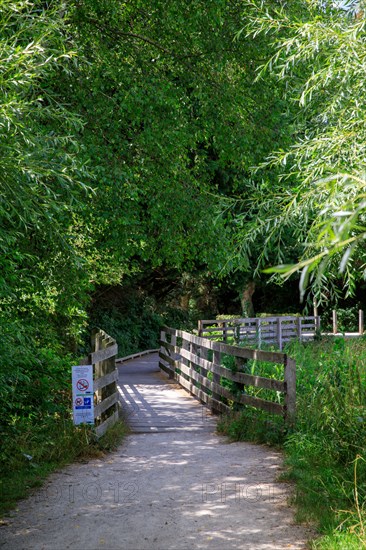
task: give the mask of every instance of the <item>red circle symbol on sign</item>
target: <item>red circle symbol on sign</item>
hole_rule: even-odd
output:
[[[83,398],[79,397],[75,399],[75,406],[79,406],[83,405]]]
[[[76,386],[79,391],[86,391],[89,387],[89,382],[85,379],[79,379],[77,382]]]

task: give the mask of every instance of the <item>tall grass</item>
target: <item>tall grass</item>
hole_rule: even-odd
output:
[[[221,430],[235,439],[247,439],[280,444],[285,448],[287,468],[286,478],[296,481],[295,500],[298,520],[316,524],[323,536],[313,543],[313,547],[321,550],[366,548],[366,339],[348,340],[337,338],[304,344],[293,342],[285,351],[297,361],[297,418],[295,427],[289,432],[281,421],[267,416],[263,412],[248,408],[221,423]]]

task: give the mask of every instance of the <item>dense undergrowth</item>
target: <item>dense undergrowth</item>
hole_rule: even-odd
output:
[[[112,295],[100,297],[93,303],[89,313],[89,329],[100,327],[117,341],[119,358],[141,351],[158,348],[161,326],[165,325],[188,330],[197,327],[197,321],[200,316],[195,310],[186,311],[181,308],[165,303],[159,304],[157,300],[143,292],[126,286],[124,291],[116,292]],[[88,340],[85,340],[85,351],[88,346]]]
[[[297,417],[295,426],[290,430],[285,427],[280,417],[273,417],[249,407],[221,421],[220,430],[236,440],[250,440],[279,445],[285,449],[287,469],[285,478],[295,481],[294,501],[297,506],[297,519],[317,525],[322,536],[312,546],[318,549],[349,549],[366,547],[366,339],[348,340],[338,338],[303,344],[293,343],[288,346],[287,353],[297,361]]]

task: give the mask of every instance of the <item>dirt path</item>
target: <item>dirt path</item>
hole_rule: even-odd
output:
[[[86,464],[75,464],[51,476],[43,489],[19,504],[18,509],[9,519],[10,524],[1,528],[1,543],[6,549],[72,550],[117,549],[126,550],[231,549],[256,550],[305,549],[309,531],[293,524],[293,511],[285,505],[288,494],[287,485],[275,481],[281,467],[282,457],[279,453],[265,447],[244,443],[228,444],[226,438],[215,435],[215,419],[195,400],[167,380],[158,370],[156,356],[147,356],[136,361],[123,364],[120,368],[121,391],[127,403],[125,407],[135,433],[129,436],[116,452],[101,460],[94,460]]]

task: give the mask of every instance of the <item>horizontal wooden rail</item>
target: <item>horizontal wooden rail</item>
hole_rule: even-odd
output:
[[[276,391],[285,392],[285,387],[284,382],[239,372],[235,373],[229,369],[197,356],[190,352],[182,348],[175,346],[164,341],[160,341],[160,344],[166,348],[178,354],[192,362],[198,367],[202,367],[230,380],[241,383],[243,384],[265,389],[271,389]],[[273,359],[273,353],[269,356]]]
[[[143,356],[148,354],[155,353],[156,353],[160,350],[158,349],[148,349],[150,350],[141,351],[131,355],[116,359],[116,363],[123,363]]]
[[[177,381],[192,394],[216,411],[230,411],[234,402],[238,405],[249,405],[266,411],[273,414],[283,415],[286,421],[290,423],[294,422],[296,407],[296,381],[295,362],[285,354],[281,352],[272,352],[238,347],[200,337],[180,330],[164,327],[161,332],[159,359],[159,367]],[[283,380],[279,380],[245,372],[245,366],[248,360],[278,364],[283,365]],[[274,399],[280,391],[284,396],[282,404],[275,400],[271,401],[254,395],[249,395],[244,387],[268,390],[275,392]],[[234,371],[226,367],[222,362],[225,356],[233,357],[237,366]],[[225,381],[234,383],[238,390],[234,392],[225,387]]]
[[[109,373],[101,377],[94,380],[94,391],[100,390],[101,389],[118,380],[118,373],[117,368]]]
[[[97,405],[95,405],[94,410],[95,416],[98,417],[118,401],[118,393],[113,393],[113,394],[106,398]]]
[[[118,349],[118,348],[117,344],[110,344],[104,349],[102,349],[95,352],[92,352],[90,356],[91,362],[93,364],[104,361],[112,357],[117,355]]]

